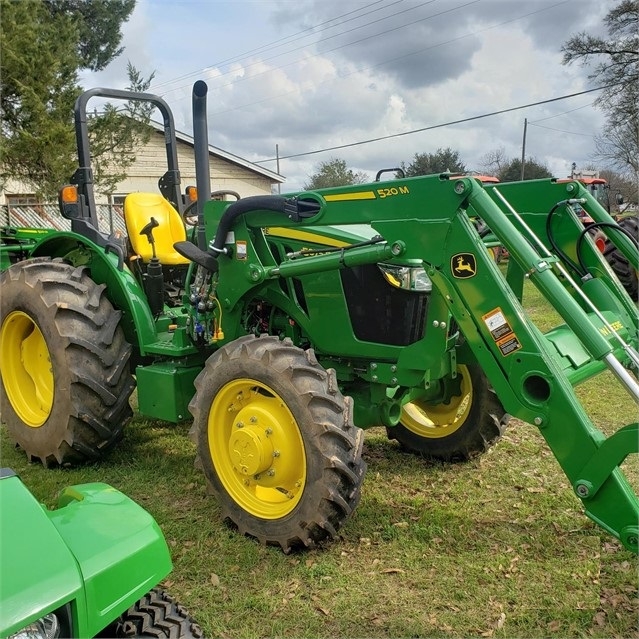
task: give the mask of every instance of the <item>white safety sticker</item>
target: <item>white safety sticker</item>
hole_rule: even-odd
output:
[[[482,318],[488,329],[491,333],[495,342],[512,331],[512,330],[506,318],[499,307],[482,317]]]
[[[521,344],[512,329],[501,309],[498,307],[481,317],[490,332],[498,348],[504,357],[522,348]]]
[[[247,260],[247,241],[237,241],[235,245],[236,249],[236,259],[241,260]]]

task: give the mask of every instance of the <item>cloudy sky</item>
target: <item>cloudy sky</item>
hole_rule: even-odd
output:
[[[340,157],[354,170],[374,176],[377,170],[411,162],[415,155],[447,147],[457,150],[468,169],[480,169],[486,154],[502,147],[508,158],[521,156],[524,119],[528,120],[525,155],[546,163],[555,176],[568,176],[572,162],[583,168],[594,161],[594,135],[602,133],[603,117],[592,105],[596,92],[467,122],[405,135],[399,134],[576,93],[592,88],[582,67],[561,65],[561,45],[577,32],[602,33],[602,18],[616,2],[609,0],[383,0],[377,2],[342,0],[140,0],[124,30],[124,53],[103,72],[82,77],[83,85],[125,88],[127,60],[145,75],[156,72],[150,91],[160,95],[172,106],[178,128],[191,135],[191,88],[196,79],[208,82],[209,143],[254,162],[275,158],[279,146],[280,173],[287,178],[284,190],[299,190],[321,162]],[[330,151],[299,155],[352,143],[360,144]],[[276,171],[275,161],[263,162],[263,167]],[[361,143],[376,138],[387,139],[369,143]]]

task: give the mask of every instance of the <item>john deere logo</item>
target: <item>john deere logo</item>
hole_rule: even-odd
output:
[[[451,267],[452,273],[455,278],[463,279],[473,277],[476,273],[476,260],[474,255],[470,253],[460,253],[455,255],[451,259]]]

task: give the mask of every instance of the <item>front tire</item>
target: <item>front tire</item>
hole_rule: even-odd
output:
[[[189,639],[200,639],[203,635],[201,628],[190,616],[186,610],[176,602],[173,598],[160,588],[155,588],[133,605],[127,611],[109,630],[113,630],[112,636],[119,638]]]
[[[290,340],[264,335],[259,338],[249,335],[231,342],[212,355],[195,381],[196,393],[188,408],[195,417],[191,435],[197,446],[197,465],[203,469],[210,490],[220,501],[223,517],[235,524],[241,533],[255,537],[263,544],[279,545],[285,553],[299,546],[309,547],[327,538],[333,538],[352,514],[359,501],[365,468],[362,458],[363,434],[352,422],[352,399],[343,397],[338,389],[334,371],[324,369],[317,363],[313,351],[296,348]]]
[[[450,402],[434,405],[416,401],[403,406],[400,422],[395,426],[387,428],[388,438],[397,440],[406,451],[418,454],[433,461],[454,462],[468,460],[487,451],[502,435],[509,418],[484,374],[477,365],[461,365],[457,367],[460,380],[460,393],[452,398]]]
[[[130,345],[126,342],[119,322],[121,313],[114,310],[105,293],[105,285],[97,285],[90,277],[87,269],[47,258],[36,258],[14,264],[2,274],[0,304],[0,397],[2,416],[10,437],[24,450],[30,460],[38,459],[46,466],[52,463],[63,465],[98,459],[120,439],[124,427],[132,414],[128,401],[135,384],[129,370]]]

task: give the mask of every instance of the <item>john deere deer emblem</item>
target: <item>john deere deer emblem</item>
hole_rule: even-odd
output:
[[[454,277],[459,279],[463,279],[473,277],[476,273],[476,260],[474,255],[470,253],[459,253],[451,257],[451,270]]]

